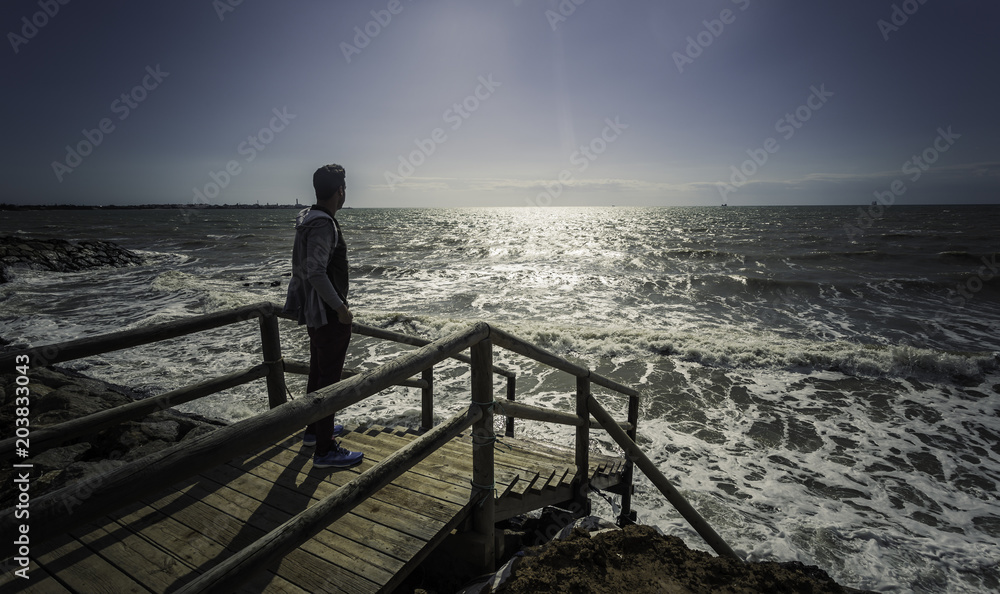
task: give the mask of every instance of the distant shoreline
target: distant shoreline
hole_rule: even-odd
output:
[[[0,203],[0,211],[39,210],[129,210],[180,209],[216,210],[250,209],[254,210],[275,209],[303,209],[309,205],[299,204],[270,204],[260,205],[238,204],[232,205],[228,204],[218,205],[196,204],[154,204],[132,205],[74,205],[70,204],[52,205],[21,205]]]

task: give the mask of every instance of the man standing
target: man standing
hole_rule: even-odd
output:
[[[300,324],[306,324],[310,340],[310,369],[307,387],[308,394],[340,380],[351,335],[352,314],[347,304],[348,284],[347,247],[335,215],[344,205],[346,198],[346,172],[340,165],[332,164],[318,168],[312,177],[317,204],[300,212],[297,219],[292,258],[292,278],[289,284],[284,311],[295,316]],[[316,447],[313,463],[316,468],[347,467],[361,462],[364,454],[346,450],[333,438],[342,432],[342,426],[334,424],[334,414],[307,426],[302,445]]]

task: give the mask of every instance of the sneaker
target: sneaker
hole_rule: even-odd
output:
[[[329,468],[331,467],[344,468],[352,466],[361,462],[363,458],[363,452],[353,452],[341,447],[338,443],[329,453],[324,456],[314,456],[313,466],[316,468]]]
[[[311,447],[315,446],[316,442],[316,435],[312,433],[303,433],[302,445],[307,447]],[[343,425],[334,425],[332,437],[336,437],[340,436],[343,432]]]

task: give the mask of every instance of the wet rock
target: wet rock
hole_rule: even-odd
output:
[[[101,267],[123,267],[143,264],[144,260],[141,256],[112,242],[104,241],[82,241],[75,244],[62,239],[36,240],[12,236],[0,237],[0,283],[9,282],[14,275],[11,269],[22,268],[60,272],[72,272]]]
[[[63,469],[69,466],[81,458],[92,447],[87,443],[80,443],[68,446],[52,448],[30,459],[29,462],[45,470],[54,470]]]

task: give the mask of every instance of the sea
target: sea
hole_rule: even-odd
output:
[[[1000,279],[997,260],[1000,206],[828,206],[824,207],[560,207],[423,209],[345,209],[338,214],[349,248],[352,310],[360,323],[435,340],[482,320],[642,392],[637,443],[732,548],[749,560],[797,561],[822,568],[843,585],[883,592],[992,592],[1000,589]],[[145,326],[264,301],[283,303],[291,269],[295,210],[283,209],[0,211],[0,235],[76,240],[109,239],[146,257],[143,266],[69,273],[14,269],[14,280],[0,286],[0,336],[16,343],[42,345]],[[248,323],[66,364],[76,370],[152,395],[256,364],[262,359],[257,323]],[[573,411],[575,378],[496,347],[494,361],[518,374],[518,401]],[[397,386],[340,412],[344,423],[419,426],[419,390]],[[683,538],[693,549],[710,549],[638,471],[634,504],[639,522]],[[267,410],[266,389],[258,382],[183,406],[184,411],[233,422]],[[435,368],[436,418],[441,421],[469,404],[469,366],[451,360]],[[410,348],[355,334],[347,366],[371,369]],[[572,448],[573,429],[518,420],[516,435]],[[283,357],[306,361],[306,335],[294,322],[281,320]],[[626,398],[596,386],[595,394],[616,418],[625,419]],[[594,493],[595,511],[612,517],[621,501],[617,496]],[[593,431],[594,452],[617,453],[617,445],[603,432]],[[288,376],[293,398],[306,390],[301,376]]]

